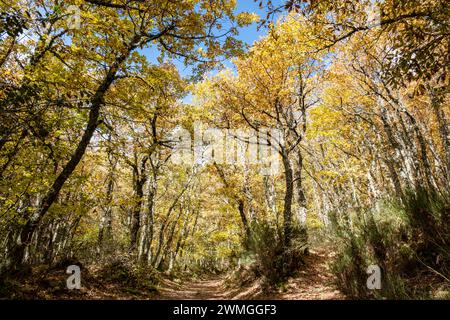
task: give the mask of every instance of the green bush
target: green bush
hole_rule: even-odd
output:
[[[438,282],[445,283],[450,277],[449,267],[450,257],[450,233],[449,196],[420,190],[408,194],[403,204],[388,202],[380,202],[375,207],[357,210],[343,214],[330,214],[331,227],[338,247],[336,258],[330,268],[336,277],[338,286],[343,293],[352,298],[376,298],[399,299],[422,298],[430,296],[430,285],[417,280],[429,275]],[[382,271],[382,290],[368,290],[366,286],[367,276],[366,272],[368,265],[378,264]]]
[[[307,242],[306,231],[295,224],[292,229],[292,240],[290,248],[285,247],[282,237],[276,226],[266,222],[252,222],[252,232],[250,238],[246,238],[245,248],[248,248],[247,255],[251,257],[254,262],[252,266],[256,276],[261,277],[264,289],[268,289],[274,286],[281,284],[299,268],[304,262],[303,258],[307,251]]]
[[[417,246],[416,250],[417,258],[421,264],[425,264],[438,270],[449,278],[450,276],[450,197],[448,192],[446,195],[441,195],[435,192],[431,193],[423,191],[409,195],[406,205],[406,211],[409,222],[414,231],[414,237],[416,238]]]

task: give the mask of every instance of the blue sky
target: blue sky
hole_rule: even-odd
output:
[[[239,39],[244,41],[248,44],[251,44],[261,36],[264,35],[265,31],[263,28],[257,31],[257,25],[253,23],[253,25],[242,28],[238,37]],[[260,11],[258,3],[251,0],[237,0],[237,8],[236,12],[240,13],[241,12],[254,12],[258,14],[263,18],[265,18],[266,13],[264,9]]]

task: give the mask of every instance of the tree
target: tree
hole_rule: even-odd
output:
[[[212,63],[219,56],[232,54],[240,48],[232,36],[236,33],[234,23],[244,25],[252,20],[241,16],[235,17],[232,13],[234,2],[188,1],[173,3],[169,1],[152,2],[132,1],[123,2],[107,1],[89,1],[80,4],[81,16],[83,28],[78,30],[69,30],[63,18],[65,8],[57,3],[34,3],[28,12],[32,22],[37,24],[35,31],[38,37],[33,55],[28,59],[29,66],[24,68],[24,82],[16,88],[8,89],[8,95],[2,94],[2,108],[15,107],[11,115],[16,115],[17,104],[11,99],[15,96],[27,103],[30,99],[24,94],[36,94],[35,85],[41,86],[48,81],[44,78],[43,60],[52,62],[69,78],[82,71],[78,66],[83,66],[86,74],[93,78],[88,86],[84,85],[78,92],[88,87],[82,102],[87,109],[85,128],[79,140],[47,190],[43,194],[42,199],[26,221],[20,233],[20,239],[11,254],[14,264],[23,261],[25,250],[31,240],[33,233],[59,195],[61,190],[80,162],[94,134],[101,122],[101,113],[109,91],[119,78],[126,76],[126,69],[137,62],[135,50],[156,43],[163,56],[182,56],[188,61],[197,63],[201,69]],[[223,20],[230,21],[232,27],[225,37],[214,33],[215,26]],[[205,48],[204,58],[198,58],[197,50],[200,46]],[[48,135],[43,127],[40,135]],[[52,87],[44,86],[44,92]],[[41,12],[45,12],[45,17],[41,18]],[[114,28],[109,28],[114,22]]]
[[[206,84],[208,95],[213,97],[206,104],[219,112],[216,122],[222,122],[226,128],[232,126],[243,126],[260,133],[265,130],[269,135],[264,142],[276,150],[282,159],[284,169],[285,185],[285,191],[283,215],[284,221],[284,241],[286,248],[290,245],[292,218],[292,206],[295,188],[297,193],[298,220],[305,222],[306,198],[302,183],[303,157],[300,145],[305,138],[307,127],[307,111],[317,103],[317,81],[322,69],[322,57],[311,54],[312,49],[317,44],[308,40],[307,36],[311,31],[312,26],[307,24],[296,15],[291,15],[276,27],[272,28],[268,36],[254,45],[247,56],[235,61],[238,75],[234,76],[229,72],[225,72]],[[281,139],[270,135],[272,129],[281,130]],[[295,173],[292,162],[295,158],[297,163]],[[213,89],[213,94],[208,93]]]

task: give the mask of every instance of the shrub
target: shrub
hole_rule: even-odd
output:
[[[295,224],[292,230],[292,242],[289,248],[285,248],[281,234],[275,226],[267,222],[253,222],[252,227],[252,232],[250,238],[245,238],[248,255],[254,260],[252,267],[257,277],[261,277],[264,289],[268,289],[282,283],[300,267],[303,263],[303,258],[307,251],[307,243],[305,230]]]
[[[378,298],[399,299],[422,298],[430,295],[430,286],[425,283],[418,283],[417,279],[429,275],[439,282],[444,282],[450,278],[449,268],[450,256],[449,196],[420,190],[408,194],[403,204],[388,202],[382,202],[373,208],[368,208],[342,214],[330,214],[331,227],[338,246],[338,252],[331,268],[336,277],[338,286],[343,293],[353,298]],[[382,269],[382,290],[367,290],[366,285],[367,276],[366,271],[368,265],[377,264]]]
[[[133,262],[133,260],[126,257],[119,257],[105,265],[100,272],[100,276],[104,279],[121,285],[130,288],[138,290],[147,290],[152,291],[156,290],[156,286],[159,282],[157,272],[148,266],[141,266]]]

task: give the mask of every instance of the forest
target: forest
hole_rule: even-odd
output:
[[[0,0],[0,299],[242,299],[324,300],[374,299],[450,299],[450,110],[449,106],[450,26],[450,2],[443,0],[49,0]]]

